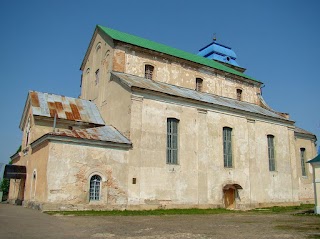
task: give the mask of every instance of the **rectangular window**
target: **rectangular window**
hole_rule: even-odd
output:
[[[223,144],[224,162],[224,167],[228,168],[232,168],[233,167],[232,156],[232,129],[228,127],[224,127],[223,130]]]
[[[145,65],[145,78],[148,79],[152,80],[153,79],[153,75],[154,67],[151,65]]]
[[[167,121],[167,164],[178,164],[178,126],[179,120],[178,120],[174,118],[168,118]]]
[[[268,150],[269,166],[269,171],[275,171],[275,158],[274,141],[274,137],[273,135],[269,135],[267,136],[268,144]]]
[[[240,101],[242,100],[242,90],[241,89],[237,89],[237,100]]]
[[[300,152],[301,164],[302,176],[307,176],[306,172],[305,157],[305,148],[300,148]]]
[[[196,78],[196,91],[197,91],[201,92],[202,90],[203,84],[203,80],[200,78]]]

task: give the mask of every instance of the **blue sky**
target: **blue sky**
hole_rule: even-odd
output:
[[[212,37],[215,32],[218,41],[233,48],[238,57],[237,62],[243,67],[247,68],[247,74],[265,83],[263,90],[263,96],[268,104],[276,110],[290,113],[292,119],[296,121],[296,125],[314,133],[320,138],[320,112],[319,108],[320,66],[320,1],[271,0],[267,1],[242,0],[216,1],[212,0],[184,1],[165,0],[159,1],[85,1],[81,0],[29,1],[2,1],[0,6],[0,42],[1,98],[0,102],[2,111],[0,121],[2,137],[0,139],[0,162],[8,162],[10,157],[21,144],[21,133],[18,127],[25,102],[28,90],[34,90],[78,97],[80,90],[81,63],[96,25],[99,24],[142,37],[196,54],[200,48],[211,42]]]

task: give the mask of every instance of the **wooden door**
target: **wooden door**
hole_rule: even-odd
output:
[[[235,189],[231,188],[230,188],[226,190],[224,190],[224,196],[225,208],[230,209],[234,209],[235,207]]]

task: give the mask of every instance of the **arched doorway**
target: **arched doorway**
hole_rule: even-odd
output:
[[[237,190],[243,188],[238,184],[228,184],[223,187],[223,191],[224,203],[226,209],[235,209],[236,207],[236,198],[238,194]]]

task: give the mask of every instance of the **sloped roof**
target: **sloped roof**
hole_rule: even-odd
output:
[[[257,105],[246,102],[240,101],[233,99],[207,93],[201,92],[196,91],[191,89],[169,84],[162,82],[155,81],[132,75],[124,73],[116,72],[112,72],[112,75],[118,79],[120,83],[125,85],[131,88],[134,87],[151,90],[152,91],[164,93],[172,96],[176,96],[212,104],[215,106],[239,110],[256,114],[270,117],[286,121],[290,123],[295,123],[269,110],[263,108]]]
[[[298,127],[295,127],[294,132],[302,134],[310,135],[311,136],[316,136],[314,134],[308,131]]]
[[[38,116],[49,117],[53,118],[56,114],[58,119],[62,119],[80,122],[91,123],[98,125],[105,125],[104,120],[103,120],[97,107],[94,103],[87,100],[69,97],[47,93],[45,93],[34,91],[29,91],[27,102],[30,101],[30,106],[32,110],[33,115]],[[20,123],[20,127],[22,130],[22,123],[24,120],[25,114],[23,116]]]
[[[202,65],[220,70],[229,73],[252,80],[256,82],[261,83],[261,82],[247,75],[233,69],[215,61],[208,59],[204,57],[187,52],[178,49],[162,44],[149,40],[133,35],[119,31],[99,25],[96,27],[113,39],[116,40],[127,43],[147,49],[155,51],[186,60],[197,63]]]
[[[307,163],[319,163],[320,161],[320,154],[318,155],[314,158],[308,161]]]
[[[107,125],[106,126],[98,127],[83,129],[69,130],[65,130],[57,132],[50,132],[49,134],[51,135],[69,137],[81,139],[95,140],[100,141],[119,143],[126,144],[131,144],[131,142],[117,130],[114,127]]]
[[[122,135],[118,130],[111,126],[108,125],[104,126],[84,129],[68,130],[62,130],[55,132],[50,132],[42,136],[34,141],[30,144],[32,148],[36,147],[46,141],[49,140],[59,141],[65,143],[78,143],[76,144],[104,147],[114,147],[131,148],[132,144],[129,139]]]

